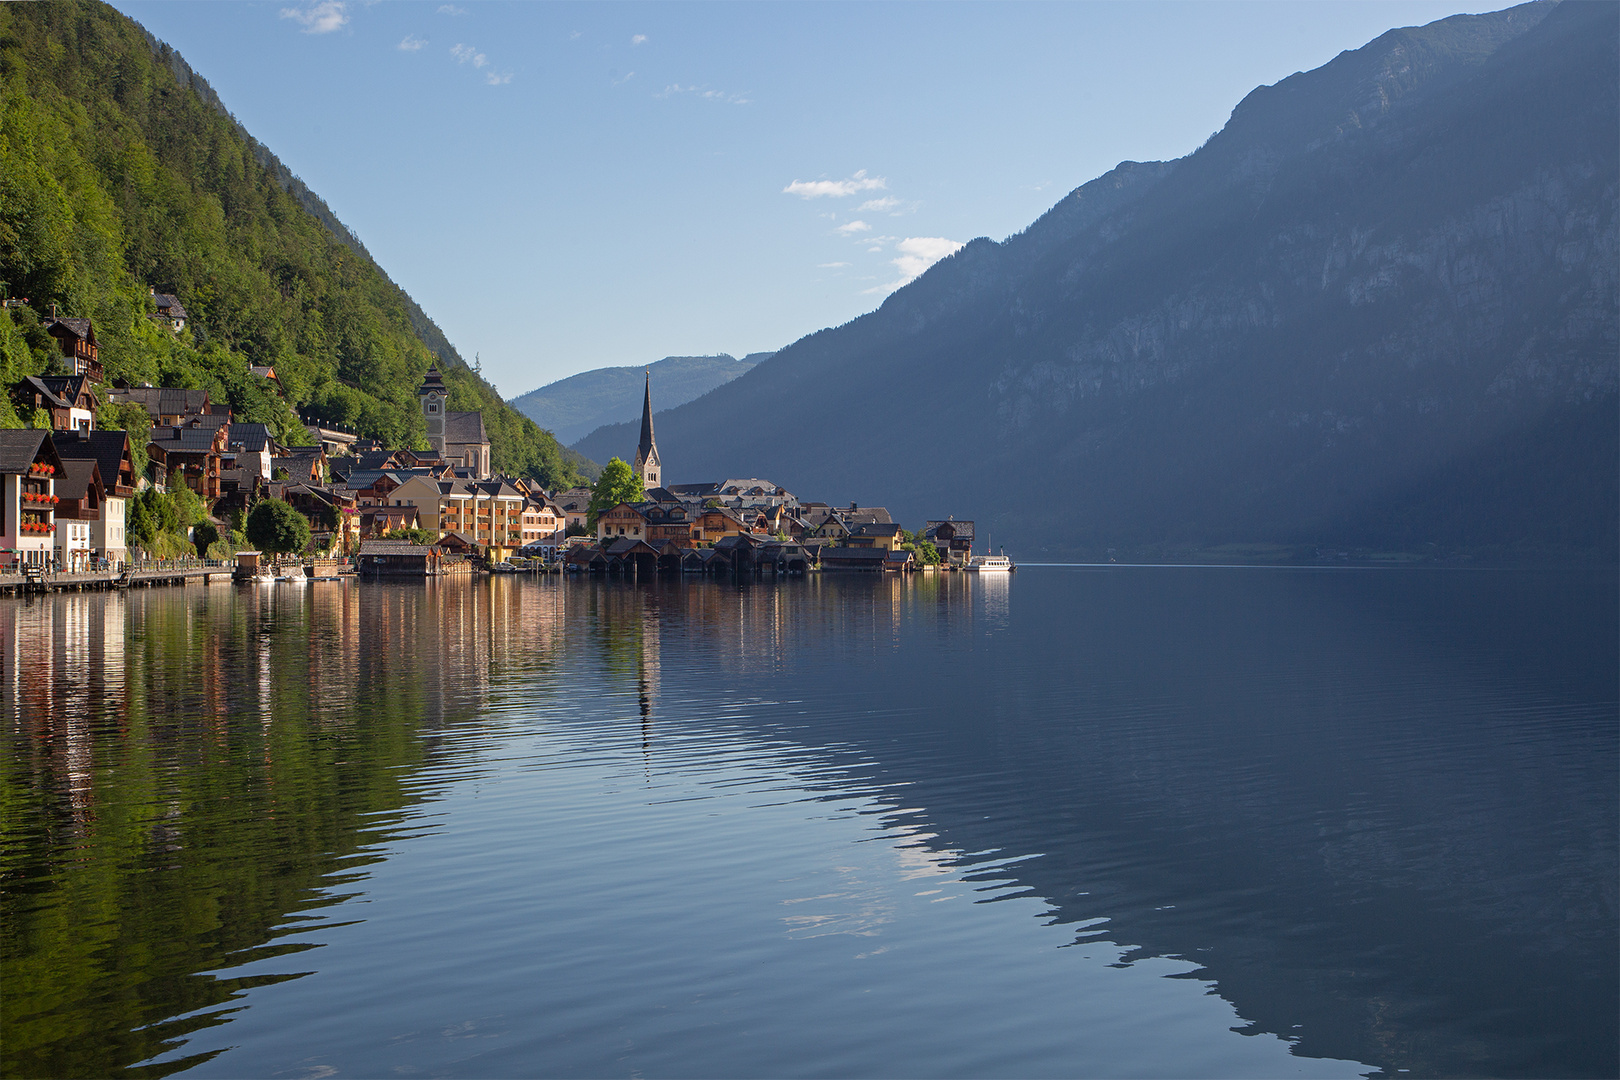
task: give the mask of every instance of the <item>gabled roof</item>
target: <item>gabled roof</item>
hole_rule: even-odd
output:
[[[25,474],[41,452],[43,443],[47,440],[49,433],[41,429],[0,429],[0,474]],[[53,448],[47,448],[47,454],[59,461]]]
[[[897,524],[890,522],[865,522],[852,529],[850,535],[854,537],[893,537],[898,535],[901,527]]]
[[[54,336],[60,336],[65,333],[82,340],[95,341],[92,321],[88,318],[54,318],[46,321],[45,326],[46,331]]]
[[[187,313],[177,297],[171,294],[161,294],[153,293],[152,297],[155,306],[159,312],[173,319],[182,319],[186,317]]]
[[[928,539],[934,539],[940,526],[950,525],[954,535],[954,539],[963,539],[972,540],[974,536],[974,520],[957,520],[953,518],[945,520],[931,520],[926,523],[924,537]]]
[[[174,415],[186,416],[203,413],[209,403],[207,390],[152,387],[137,387],[112,391],[109,396],[114,400],[135,402],[144,406],[152,417]]]
[[[96,429],[88,432],[56,432],[53,437],[55,448],[62,459],[92,459],[97,462],[105,486],[117,485],[121,466],[128,453],[128,435],[125,431]],[[133,474],[133,462],[130,467]]]
[[[93,390],[91,380],[87,374],[77,374],[73,375],[50,375],[38,377],[37,381],[61,398],[67,406],[73,406],[82,394],[88,394],[94,400],[96,396]]]
[[[871,523],[891,523],[892,519],[886,508],[880,507],[857,507],[851,509],[835,511],[836,515],[848,526],[852,528],[858,524]]]
[[[64,398],[41,377],[30,376],[24,378],[20,383],[24,393],[32,393],[43,400],[45,404],[53,408],[66,409],[71,407],[71,401]]]
[[[367,540],[362,542],[359,552],[361,556],[374,555],[397,555],[427,557],[430,553],[429,547],[396,540]]]
[[[820,551],[820,559],[823,563],[836,562],[875,564],[881,564],[889,553],[880,548],[822,547]]]
[[[721,484],[713,482],[690,484],[670,485],[665,489],[682,498],[706,498],[718,495]]]
[[[394,459],[394,451],[363,451],[352,456],[353,465],[351,469],[370,470],[382,470],[398,464]]]
[[[444,436],[446,444],[482,444],[490,442],[485,429],[481,412],[468,412],[455,411],[446,413]]]
[[[229,435],[229,445],[234,451],[250,453],[261,453],[270,446],[272,441],[268,426],[263,423],[232,423]]]
[[[642,540],[629,537],[622,537],[616,539],[605,548],[605,554],[614,557],[623,557],[627,555],[637,553],[638,548],[649,554],[657,554],[656,550]]]
[[[173,427],[164,426],[152,428],[149,444],[156,444],[166,451],[177,451],[186,452],[207,451],[212,449],[217,429],[208,427]]]
[[[92,484],[103,487],[97,463],[92,457],[88,459],[64,459],[61,471],[54,476],[53,493],[63,500],[77,500],[85,498]]]

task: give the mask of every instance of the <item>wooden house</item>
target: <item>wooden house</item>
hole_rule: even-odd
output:
[[[52,317],[45,322],[45,329],[56,341],[73,374],[88,376],[93,382],[100,383],[105,379],[99,356],[99,349],[92,321],[88,318],[64,318]]]
[[[64,464],[75,459],[96,461],[102,485],[99,515],[91,525],[90,542],[92,558],[103,558],[115,563],[128,558],[126,528],[127,500],[135,494],[136,478],[129,435],[121,430],[98,430],[54,434],[52,440]]]
[[[93,550],[95,525],[100,519],[105,495],[97,461],[93,458],[63,459],[63,469],[56,479],[54,493],[58,499],[54,515],[56,529],[54,549],[56,564],[68,572],[81,572],[88,569]]]
[[[954,517],[943,520],[931,520],[926,523],[924,538],[935,545],[939,552],[942,563],[959,566],[966,564],[971,557],[974,538],[974,520],[957,521]]]

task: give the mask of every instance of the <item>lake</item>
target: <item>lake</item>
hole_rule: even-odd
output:
[[[758,584],[497,578],[413,584],[222,585],[0,601],[2,1072],[48,1076],[1610,1076],[1620,1071],[1620,858],[1620,594],[1613,571],[1025,567],[1016,575],[818,576]]]

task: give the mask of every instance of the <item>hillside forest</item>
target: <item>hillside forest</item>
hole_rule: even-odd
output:
[[[482,410],[496,470],[564,487],[576,480],[575,457],[532,421],[508,407],[315,196],[227,114],[212,91],[177,55],[119,12],[101,3],[0,4],[0,286],[7,303],[0,325],[0,378],[5,385],[52,370],[58,354],[42,323],[52,314],[92,318],[108,380],[208,390],[213,400],[228,402],[238,420],[265,423],[290,446],[308,443],[299,416],[399,447],[427,446],[416,390],[431,363],[441,367],[453,410]],[[190,319],[179,333],[152,319],[151,290],[178,296]],[[145,416],[102,416],[102,426],[141,428]],[[26,426],[9,402],[0,401],[0,426]],[[250,364],[273,366],[283,392],[250,371]]]

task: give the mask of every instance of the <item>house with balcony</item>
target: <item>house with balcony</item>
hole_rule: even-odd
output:
[[[64,465],[76,459],[96,461],[102,486],[99,515],[91,525],[90,546],[92,559],[104,558],[114,563],[128,559],[126,528],[127,500],[134,495],[137,481],[133,464],[129,435],[124,431],[96,429],[92,431],[57,433],[52,436],[52,441]]]
[[[54,492],[55,479],[62,474],[62,461],[48,432],[40,429],[0,429],[0,566],[46,568],[52,563],[55,543],[54,509],[58,500]]]
[[[27,418],[39,409],[49,413],[52,430],[59,431],[92,430],[99,401],[93,390],[89,377],[84,375],[27,377],[12,388],[12,398],[20,416]]]
[[[83,572],[89,569],[93,551],[95,525],[101,517],[105,495],[97,461],[93,458],[75,459],[63,459],[63,470],[55,479],[54,492],[58,499],[55,509],[55,527],[54,556],[57,565],[66,572]]]
[[[92,321],[88,318],[62,318],[54,316],[45,321],[44,328],[56,341],[72,375],[87,375],[93,383],[104,382],[104,373],[99,358],[99,349]]]
[[[147,448],[149,459],[162,467],[166,488],[182,482],[211,505],[222,495],[221,478],[224,458],[228,451],[229,416],[211,414],[192,417],[179,427],[153,427]]]

